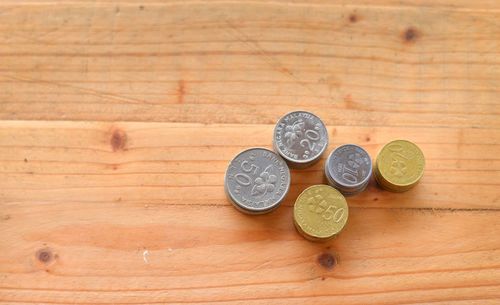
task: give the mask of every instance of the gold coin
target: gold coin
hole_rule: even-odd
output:
[[[307,239],[315,241],[322,241],[330,239],[339,233],[344,227],[348,219],[348,208],[346,200],[342,194],[333,187],[326,185],[314,185],[304,190],[298,197],[294,206],[294,223],[298,231]]]
[[[424,155],[418,146],[411,142],[404,140],[395,140],[385,145],[379,153],[376,160],[374,174],[376,180],[381,187],[387,190],[395,192],[401,192],[406,191],[416,185],[423,175],[425,163]]]

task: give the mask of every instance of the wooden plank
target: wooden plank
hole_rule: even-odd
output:
[[[48,204],[77,202],[120,202],[148,204],[158,204],[228,206],[222,186],[224,174],[229,160],[238,152],[248,147],[259,146],[271,148],[273,125],[217,125],[158,123],[122,123],[85,122],[3,121],[0,125],[0,199],[7,204],[28,204],[33,202]],[[395,138],[406,138],[418,143],[424,152],[427,162],[425,175],[418,187],[405,194],[394,194],[378,189],[373,181],[368,191],[349,200],[351,206],[368,207],[454,209],[498,209],[500,205],[499,187],[500,183],[500,129],[490,129],[355,127],[342,127],[328,128],[331,139],[328,152],[340,144],[353,142],[364,146],[373,158],[384,144]],[[284,204],[291,207],[295,197],[307,186],[324,182],[322,161],[306,171],[293,171],[291,192]]]
[[[499,52],[498,1],[462,1],[453,3],[425,1],[420,7],[415,1],[405,1],[403,6],[395,6],[400,1],[380,1],[373,4],[361,0],[347,6],[342,2],[227,1],[201,2],[138,2],[36,1],[4,2],[0,16],[0,118],[5,119],[199,122],[218,123],[271,124],[284,112],[300,108],[314,111],[331,125],[404,126],[500,127],[500,113],[498,85],[500,78]]]
[[[348,226],[339,238],[325,244],[307,242],[293,230],[291,207],[282,207],[272,214],[256,217],[246,216],[227,206],[185,205],[99,202],[90,203],[76,199],[72,202],[15,204],[4,205],[0,229],[6,233],[0,241],[0,271],[1,277],[0,300],[6,303],[144,304],[169,303],[301,304],[313,302],[320,304],[400,304],[442,302],[449,304],[456,300],[472,304],[490,304],[500,299],[500,250],[498,211],[430,211],[418,209],[382,209],[363,207],[351,207]]]

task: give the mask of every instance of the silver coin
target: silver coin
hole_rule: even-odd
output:
[[[230,163],[226,172],[225,179],[225,191],[234,206],[240,211],[251,214],[260,214],[269,212],[278,207],[288,192],[290,187],[290,171],[285,161],[272,151],[264,148],[250,148],[238,154]]]
[[[327,130],[323,122],[314,114],[304,111],[296,111],[287,114],[280,118],[275,127],[273,137],[273,145],[275,150],[288,162],[290,166],[297,168],[303,168],[311,165],[318,161],[328,145],[328,135]]]
[[[370,156],[362,147],[352,144],[346,144],[335,149],[329,156],[325,164],[325,174],[330,184],[338,189],[345,195],[354,195],[364,190],[368,184],[370,178],[372,174],[372,162]]]

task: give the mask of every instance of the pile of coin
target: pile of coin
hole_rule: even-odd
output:
[[[311,113],[303,111],[296,111],[287,114],[278,120],[274,130],[273,139],[273,145],[276,152],[287,161],[291,167],[299,169],[308,167],[319,161],[321,156],[328,146],[328,135],[327,130],[323,122],[315,115]]]
[[[372,164],[371,159],[367,152],[362,147],[352,144],[348,144],[337,147],[329,156],[325,164],[325,175],[330,184],[348,197],[362,192],[368,185],[372,172]]]
[[[345,196],[353,196],[366,189],[373,172],[375,179],[380,186],[388,191],[399,192],[407,191],[418,183],[423,174],[425,162],[422,151],[414,144],[405,140],[396,140],[385,145],[378,155],[373,170],[371,158],[364,148],[354,144],[346,144],[338,147],[331,152],[324,165],[325,176],[330,185],[313,185],[303,191],[296,200],[294,207],[294,223],[298,232],[308,239],[314,241],[325,241],[337,235],[346,225],[348,218],[348,208]],[[235,207],[240,211],[249,214],[261,214],[270,212],[279,206],[289,191],[291,178],[288,166],[299,169],[308,167],[319,161],[328,146],[328,134],[324,123],[314,114],[304,111],[295,111],[287,114],[278,120],[273,133],[273,147],[276,153],[265,148],[251,148],[239,153],[230,163],[226,172],[224,185],[227,196]]]
[[[404,140],[395,140],[385,145],[379,153],[376,160],[375,165],[374,175],[377,182],[381,187],[389,191],[398,192],[403,192],[408,190],[416,185],[423,175],[425,163],[424,155],[417,145],[411,142]]]
[[[345,197],[339,191],[332,187],[327,185],[313,185],[302,192],[298,197],[294,206],[294,223],[298,232],[307,239],[314,241],[325,241],[334,237],[342,230],[347,222],[348,216],[348,207]]]
[[[238,154],[231,162],[226,172],[225,181],[225,190],[227,195],[235,207],[241,211],[250,214],[261,214],[269,212],[277,208],[290,189],[290,171],[285,161],[272,151],[264,148],[250,148]]]

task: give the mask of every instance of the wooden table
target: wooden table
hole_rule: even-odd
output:
[[[2,304],[206,304],[500,304],[500,4],[497,0],[457,1],[340,0],[163,1],[7,0],[0,2],[0,297]],[[323,244],[307,242],[295,232],[292,221],[293,200],[307,186],[323,182],[322,161],[311,168],[292,172],[292,188],[283,205],[273,213],[257,217],[245,216],[234,209],[224,195],[223,178],[229,160],[241,150],[250,146],[270,147],[274,123],[283,113],[299,109],[313,111],[327,123],[331,147],[350,142],[364,146],[373,158],[384,143],[400,137],[416,142],[426,154],[426,172],[421,184],[407,193],[395,194],[379,190],[373,182],[363,194],[348,199],[350,213],[347,227],[338,239]]]

